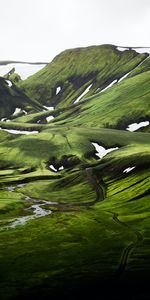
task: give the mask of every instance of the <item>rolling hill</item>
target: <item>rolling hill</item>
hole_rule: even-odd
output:
[[[150,226],[149,222],[150,212],[150,103],[150,66],[149,49],[122,47],[110,45],[103,45],[67,50],[61,53],[42,69],[25,80],[14,82],[3,77],[0,80],[0,214],[0,233],[1,299],[57,299],[64,296],[73,299],[77,297],[97,297],[101,292],[101,299],[145,299],[148,295],[148,283],[150,272]]]

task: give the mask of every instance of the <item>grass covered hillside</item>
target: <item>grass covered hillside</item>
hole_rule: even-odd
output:
[[[79,298],[110,299],[134,299],[143,300],[149,297],[148,284],[150,273],[150,134],[150,85],[149,53],[141,53],[131,48],[124,49],[110,44],[78,49],[66,50],[40,71],[27,79],[9,86],[5,78],[1,78],[0,85],[0,242],[0,298],[4,300],[25,299],[58,299],[62,298],[75,299]]]
[[[38,103],[36,101],[32,100],[26,95],[25,95],[21,89],[20,89],[14,84],[9,80],[4,79],[6,78],[0,77],[0,118],[6,118],[6,119],[10,117],[11,118],[13,114],[14,113],[16,108],[20,108],[20,112],[22,109],[22,115],[26,114],[25,110],[30,111],[38,111],[40,110],[42,106]]]
[[[20,85],[30,98],[37,100],[46,105],[61,107],[66,107],[74,102],[88,86],[92,84],[91,88],[88,95],[93,95],[98,89],[101,90],[115,80],[119,80],[124,75],[133,69],[143,61],[148,55],[147,53],[139,54],[134,50],[119,51],[116,46],[108,45],[104,45],[100,46],[97,46],[67,50],[55,57],[54,60],[39,72],[20,84]],[[60,91],[56,92],[58,87],[60,87]]]

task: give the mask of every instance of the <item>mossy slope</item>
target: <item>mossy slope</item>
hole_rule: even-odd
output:
[[[13,134],[0,129],[0,236],[0,253],[1,285],[0,298],[5,299],[60,299],[63,295],[72,299],[80,296],[83,290],[83,299],[87,291],[91,296],[106,293],[104,299],[130,299],[130,295],[140,300],[139,288],[149,279],[150,271],[149,246],[150,238],[150,227],[149,223],[150,209],[149,201],[150,193],[150,147],[150,134],[148,129],[133,133],[124,130],[130,123],[148,120],[150,115],[149,94],[149,59],[147,54],[139,54],[132,50],[120,52],[116,46],[105,45],[101,46],[66,51],[59,55],[45,68],[16,87],[9,88],[4,81],[1,83],[3,96],[2,100],[3,114],[7,117],[12,114],[16,106],[27,110],[27,115],[17,116],[9,122],[0,121],[0,126],[5,129],[26,130],[31,131],[36,129],[39,133],[29,135]],[[43,208],[52,212],[48,215],[30,220],[21,226],[10,227],[15,220],[33,214],[32,206],[41,204]],[[109,153],[100,160],[92,143],[97,143],[107,149],[117,147],[119,148]],[[74,101],[90,83],[94,83],[89,92],[79,103],[73,104]],[[100,93],[99,92],[114,80],[118,80],[130,70],[134,70],[123,80],[118,82],[109,89]],[[45,111],[42,104],[55,105],[55,111]],[[47,123],[46,118],[51,115],[56,118]],[[117,295],[119,285],[123,286],[122,292]],[[61,91],[56,95],[57,86],[61,86]],[[50,168],[51,164],[56,168],[57,172]],[[142,292],[147,298],[148,292]],[[127,288],[132,286],[132,291]]]

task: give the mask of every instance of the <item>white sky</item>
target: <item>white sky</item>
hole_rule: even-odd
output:
[[[49,62],[55,55],[68,48],[105,44],[112,44],[126,46],[150,46],[150,0],[0,0],[0,60],[44,61]]]

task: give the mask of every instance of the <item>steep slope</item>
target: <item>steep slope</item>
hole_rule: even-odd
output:
[[[41,105],[37,102],[33,100],[32,100],[21,91],[23,90],[20,89],[14,84],[9,80],[7,80],[2,77],[0,77],[0,118],[11,118],[16,109],[16,108],[20,108],[20,112],[22,109],[22,115],[26,114],[26,109],[29,113],[29,111],[38,111],[42,109],[42,105]]]
[[[95,95],[90,97],[85,97],[85,99],[81,100],[77,104],[76,109],[72,107],[66,110],[65,114],[60,113],[59,117],[55,119],[55,124],[64,124],[69,123],[70,126],[80,126],[116,128],[121,129],[126,129],[129,124],[135,123],[139,123],[143,121],[150,121],[150,102],[149,98],[150,90],[149,82],[150,78],[150,70],[146,71],[142,71],[142,73],[138,74],[131,77],[127,77],[110,87],[106,90]]]
[[[103,45],[101,46],[96,46],[85,48],[67,50],[55,57],[53,61],[40,71],[23,82],[20,85],[31,99],[37,100],[46,105],[52,106],[65,107],[74,103],[83,92],[89,87],[88,96],[94,94],[97,90],[99,91],[109,85],[115,80],[118,81],[123,76],[137,66],[147,58],[149,54],[140,54],[133,50],[119,51],[116,46],[108,45]]]

